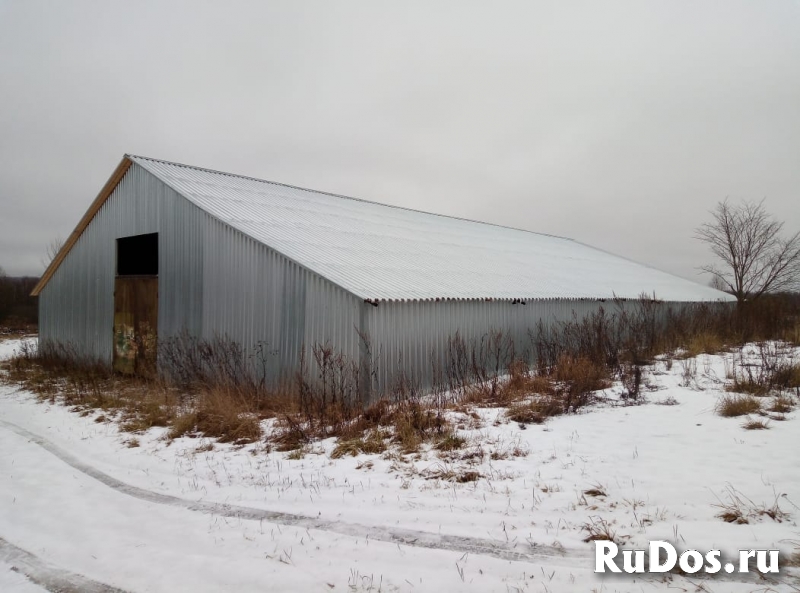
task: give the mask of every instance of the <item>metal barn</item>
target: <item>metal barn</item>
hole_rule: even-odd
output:
[[[732,300],[727,294],[569,239],[417,211],[190,166],[126,154],[32,293],[39,296],[41,344],[67,344],[81,355],[114,364],[120,371],[135,371],[138,355],[132,343],[149,343],[182,333],[208,340],[220,335],[251,350],[259,344],[270,352],[268,375],[274,383],[291,376],[298,368],[302,348],[327,343],[354,360],[367,361],[377,372],[370,390],[383,390],[401,367],[423,385],[431,380],[432,361],[443,358],[449,337],[458,332],[466,339],[480,338],[493,328],[509,331],[521,344],[541,318],[546,324],[595,311],[609,298],[636,299],[646,292],[667,303]],[[365,349],[360,335],[369,337],[370,349]]]

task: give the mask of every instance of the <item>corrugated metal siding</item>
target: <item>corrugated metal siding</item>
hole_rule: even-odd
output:
[[[185,330],[189,335],[211,339],[217,336],[240,343],[250,355],[260,344],[268,361],[268,378],[274,381],[290,378],[298,367],[301,347],[329,343],[346,356],[358,361],[359,349],[357,333],[361,300],[201,210],[143,168],[134,164],[97,214],[40,295],[40,336],[43,343],[50,341],[72,345],[81,355],[111,362],[113,318],[116,238],[154,232],[159,233],[159,338],[175,336]]]
[[[431,387],[435,369],[445,369],[449,338],[458,333],[465,341],[478,343],[493,330],[507,332],[513,340],[517,357],[531,362],[535,351],[531,336],[535,337],[540,318],[546,326],[572,320],[574,315],[580,319],[597,312],[602,306],[608,314],[614,314],[631,307],[631,303],[620,303],[583,300],[568,301],[564,300],[530,301],[524,305],[501,301],[472,301],[412,302],[381,303],[378,307],[370,307],[368,323],[373,352],[373,364],[377,372],[374,388],[375,395],[389,391],[401,376],[422,388]],[[685,303],[659,303],[660,310],[665,313],[667,308],[680,309]]]
[[[203,338],[211,339],[218,335],[239,342],[250,353],[260,345],[266,355],[268,379],[275,383],[291,379],[299,364],[300,352],[305,346],[310,373],[316,372],[309,353],[313,345],[328,343],[353,360],[358,360],[359,353],[356,329],[358,322],[359,300],[338,287],[312,273],[258,242],[209,216],[204,244],[203,327]]]
[[[133,165],[86,229],[40,295],[40,335],[43,342],[52,341],[73,345],[81,355],[110,362],[112,354],[114,286],[117,237],[159,232],[159,336],[172,335],[184,327],[193,332],[200,332],[202,316],[202,262],[197,256],[202,250],[203,219],[208,216],[140,166]]]

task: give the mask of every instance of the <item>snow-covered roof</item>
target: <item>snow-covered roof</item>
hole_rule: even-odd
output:
[[[728,294],[569,239],[485,223],[439,215],[137,156],[127,157],[140,165],[200,208],[239,231],[272,248],[361,298],[384,300],[423,300],[441,298],[474,299],[575,299],[638,298],[644,293],[669,301],[731,300]]]

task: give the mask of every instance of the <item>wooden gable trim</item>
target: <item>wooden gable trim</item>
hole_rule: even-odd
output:
[[[122,179],[132,165],[132,161],[125,155],[117,167],[76,227],[49,265],[33,290],[30,296],[38,296],[69,253],[79,238]]]

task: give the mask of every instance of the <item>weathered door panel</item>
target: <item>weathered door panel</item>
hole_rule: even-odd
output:
[[[113,369],[128,374],[147,372],[155,368],[157,348],[158,298],[158,284],[157,277],[117,277],[115,281],[114,336]]]

